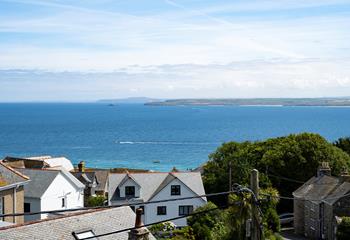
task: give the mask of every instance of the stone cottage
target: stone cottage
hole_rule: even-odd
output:
[[[335,239],[335,237],[337,226],[337,218],[344,216],[350,216],[350,177],[347,171],[343,172],[340,177],[331,176],[331,171],[328,162],[322,162],[321,166],[318,168],[317,175],[310,179],[295,191],[293,192],[294,200],[294,227],[297,234],[303,235],[310,239]]]

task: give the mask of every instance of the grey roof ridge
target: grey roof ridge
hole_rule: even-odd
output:
[[[60,170],[54,169],[55,170],[51,169],[38,169],[32,168],[34,169],[28,168],[23,168],[24,171],[37,171],[54,172],[55,174],[53,178],[52,178],[50,183],[47,185],[45,190],[40,194],[38,194],[38,196],[32,198],[37,198],[42,199],[42,198],[47,190],[51,185],[52,183],[60,173]],[[34,182],[36,181],[34,180],[33,180]]]
[[[168,182],[161,190],[165,188],[170,183],[175,179],[179,180],[185,187],[197,196],[199,197],[200,195],[193,190],[179,178],[178,177],[174,175],[175,174],[171,172],[167,173],[170,175],[170,174],[174,177],[175,177],[172,181]],[[153,196],[154,198],[155,196],[156,195],[152,196],[147,200],[145,201],[148,201],[152,200]],[[205,197],[201,197],[199,198],[206,202],[207,201],[203,198]],[[160,192],[159,190],[158,194]]]
[[[162,182],[154,192],[149,198],[148,201],[152,199],[154,197],[163,189],[171,182],[175,179],[177,179],[177,177],[173,174],[170,172],[168,174]],[[171,181],[170,179],[169,181],[169,177],[172,177]]]
[[[338,180],[338,178],[331,176],[324,175],[320,177],[313,176],[297,189],[294,191],[293,191],[292,195],[296,198],[302,199],[306,199],[305,194],[299,194],[297,193],[305,189],[305,187],[310,186],[318,185],[317,182],[318,181],[325,177],[330,178],[334,180]],[[337,182],[335,187],[339,185],[338,184]],[[331,184],[330,182],[329,184]],[[320,200],[322,200],[321,198]]]
[[[128,171],[126,171],[128,172],[123,174],[126,174],[123,179],[118,185],[117,187],[119,187],[125,183],[128,179],[132,179],[139,187],[141,187],[137,181],[132,177]]]
[[[23,174],[11,167],[6,165],[6,163],[5,165],[1,159],[0,164],[1,165],[9,170],[15,174],[27,180],[31,179],[27,176]]]
[[[337,184],[327,195],[322,201],[322,202],[326,202],[327,203],[332,204],[340,199],[343,196],[338,196],[338,200],[337,197],[333,197],[332,199],[327,199],[327,197],[328,197],[335,193],[341,186],[346,184],[350,184],[350,182],[341,182]],[[350,189],[348,190],[344,193],[341,195],[346,195],[350,193]]]
[[[30,221],[19,224],[16,224],[3,227],[0,227],[0,234],[2,230],[6,230],[8,229],[20,227],[34,224],[38,224],[42,222],[52,221],[64,218],[67,218],[81,215],[98,212],[103,211],[112,210],[117,208],[97,208],[97,209],[81,211],[82,212],[75,212],[68,214],[66,214],[52,218],[48,218],[37,220]]]
[[[66,179],[67,179],[72,183],[79,188],[85,188],[85,185],[79,181],[76,177],[64,168],[62,167],[60,167],[58,171],[66,177]]]

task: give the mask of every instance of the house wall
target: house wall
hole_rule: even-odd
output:
[[[150,223],[155,222],[179,216],[179,205],[192,205],[194,210],[207,202],[200,198],[195,198],[193,199],[184,200],[180,201],[166,202],[155,204],[149,204],[144,206],[145,210],[144,223]],[[180,181],[175,179],[163,189],[153,198],[149,201],[155,201],[160,200],[180,198],[187,197],[195,196],[196,194],[192,192],[189,188]],[[181,195],[171,195],[171,185],[181,185]],[[157,206],[167,206],[167,215],[157,215]],[[186,218],[173,221],[177,226],[186,226],[187,222]]]
[[[3,196],[4,200],[4,203],[3,201],[4,207],[4,214],[19,213],[23,212],[24,200],[24,191],[23,186],[20,186],[15,190],[16,198],[15,200],[16,208],[14,213],[14,207],[13,203],[14,199],[14,189],[10,189],[3,191],[0,192],[0,197],[2,198]],[[14,223],[19,223],[19,224],[24,222],[24,217],[22,216],[18,216],[16,217],[6,217],[5,216],[4,221]]]
[[[55,210],[84,207],[84,198],[83,189],[79,189],[72,184],[69,180],[60,173],[57,176],[48,188],[44,194],[41,198],[41,211]],[[65,200],[65,206],[62,206],[62,198],[66,199]],[[48,216],[43,214],[42,218],[46,218]]]
[[[304,235],[305,227],[304,214],[305,216],[304,209],[305,209],[304,202],[306,201],[294,199],[294,229],[295,233],[300,235]]]
[[[333,210],[333,206],[328,204],[325,204],[324,207],[324,227],[325,239],[326,239],[330,240],[335,239],[334,236],[334,219]]]
[[[29,203],[30,205],[30,212],[36,212],[41,211],[41,203],[39,198],[33,198],[25,197],[24,200],[25,203]],[[39,220],[41,219],[41,215],[28,215],[24,216],[24,222],[31,221]]]
[[[309,238],[310,239],[320,239],[321,236],[320,231],[320,204],[318,203],[313,202],[309,201],[305,201],[305,236]]]
[[[125,187],[128,186],[134,186],[135,188],[135,197],[141,197],[139,196],[143,193],[140,191],[142,191],[139,186],[135,183],[135,181],[129,178],[127,181],[126,181],[119,187],[120,191],[120,197],[125,197]]]

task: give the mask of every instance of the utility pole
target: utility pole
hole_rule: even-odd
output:
[[[232,191],[233,190],[232,187],[232,164],[230,160],[229,162],[229,190],[227,191]]]
[[[251,221],[252,227],[251,236],[251,240],[259,240],[260,238],[260,218],[258,210],[258,208],[256,205],[255,199],[252,199],[252,204]],[[259,199],[259,173],[257,169],[253,169],[251,172],[250,181],[250,187],[253,192],[257,201],[258,197]]]

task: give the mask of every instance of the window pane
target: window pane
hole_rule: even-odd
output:
[[[179,214],[180,216],[185,215],[191,214],[193,211],[193,206],[191,205],[185,205],[183,206],[179,206]]]
[[[30,203],[24,203],[24,212],[30,212],[31,211],[31,207]]]
[[[125,189],[125,195],[128,196],[135,196],[135,187],[133,186],[126,186]]]
[[[158,206],[157,209],[157,215],[166,215],[166,206]]]
[[[182,186],[178,185],[172,185],[171,188],[171,195],[181,195],[181,188],[180,187]]]

